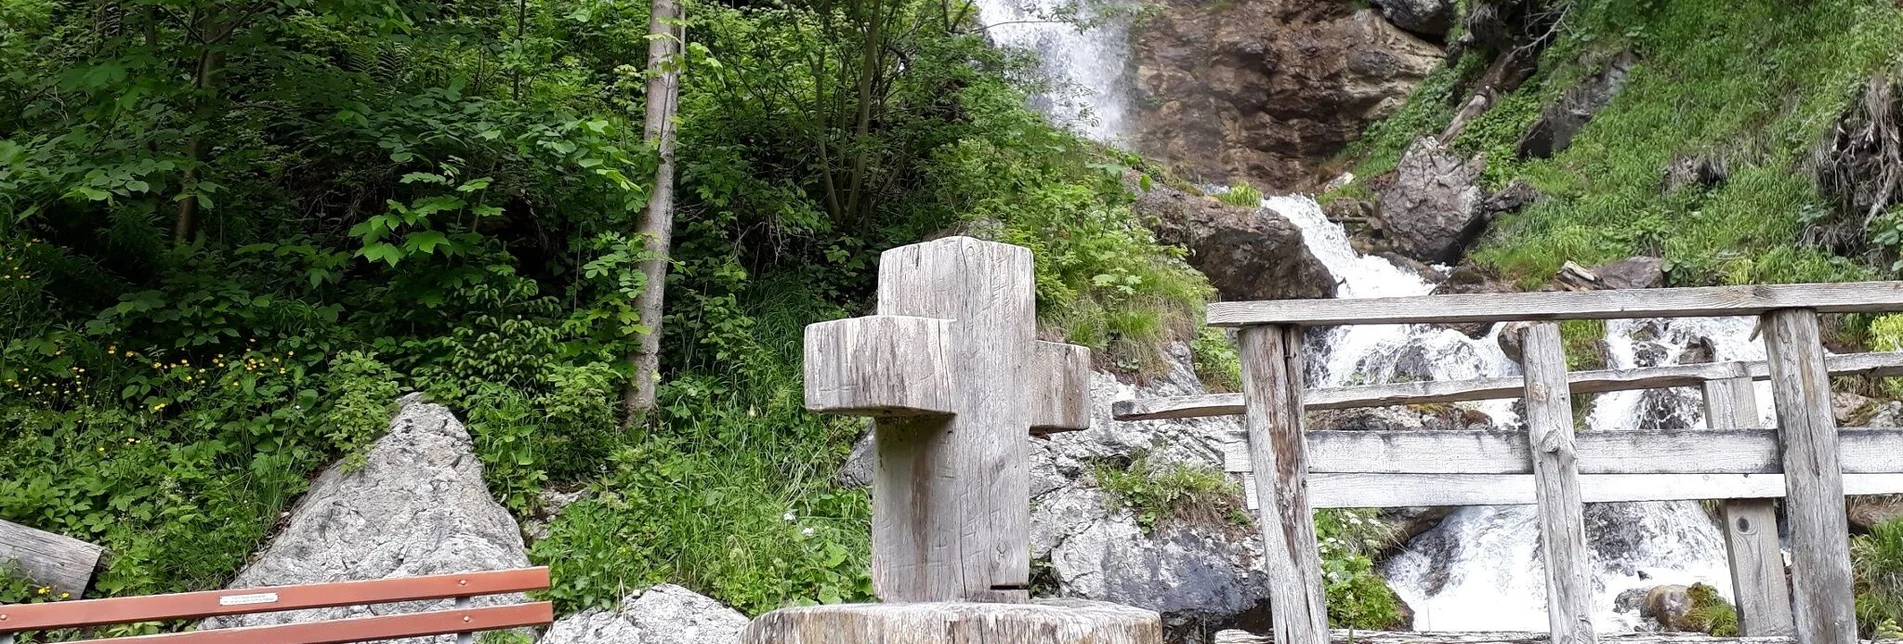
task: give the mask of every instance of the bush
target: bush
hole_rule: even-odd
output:
[[[1127,463],[1105,462],[1097,464],[1093,471],[1099,487],[1105,491],[1112,511],[1128,509],[1146,534],[1173,522],[1204,525],[1245,524],[1250,522],[1242,497],[1242,488],[1219,470],[1180,463],[1165,465],[1152,464],[1147,455],[1139,454]]]

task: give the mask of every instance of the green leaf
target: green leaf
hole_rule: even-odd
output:
[[[405,241],[405,248],[412,251],[428,254],[433,254],[438,247],[448,245],[450,241],[444,233],[432,230],[415,232],[408,235]]]
[[[391,244],[379,242],[374,244],[366,245],[358,254],[371,261],[383,261],[394,268],[403,257],[403,251]]]

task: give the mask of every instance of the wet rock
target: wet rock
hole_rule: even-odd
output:
[[[1452,269],[1443,281],[1437,285],[1432,293],[1436,295],[1451,294],[1500,293],[1517,292],[1516,288],[1499,276],[1483,268],[1470,264],[1463,264]],[[1471,338],[1478,339],[1484,337],[1492,328],[1492,323],[1462,323],[1441,325],[1456,330]]]
[[[1437,40],[1443,37],[1453,25],[1455,14],[1455,3],[1450,0],[1375,0],[1374,4],[1382,10],[1382,15],[1395,26],[1413,33]]]
[[[1566,149],[1580,130],[1624,88],[1632,68],[1637,64],[1637,56],[1629,51],[1612,56],[1594,76],[1564,93],[1556,103],[1546,108],[1530,130],[1518,143],[1517,152],[1521,158],[1548,158]]]
[[[419,395],[405,396],[387,434],[373,445],[359,469],[337,464],[325,471],[291,510],[287,523],[271,544],[226,587],[233,588],[356,581],[529,567],[521,530],[509,512],[490,496],[468,432],[447,408],[423,402]],[[257,626],[449,608],[451,599],[365,607],[345,607],[209,619],[201,629]],[[524,602],[521,595],[478,596],[473,602],[478,607]],[[453,635],[405,642],[454,642]]]
[[[743,615],[713,600],[678,586],[663,584],[628,596],[615,611],[589,610],[558,620],[541,640],[539,644],[737,644],[740,632],[750,621]]]
[[[1450,507],[1414,507],[1412,508],[1394,508],[1384,509],[1380,514],[1380,519],[1393,529],[1395,537],[1393,545],[1376,555],[1383,556],[1404,547],[1414,538],[1436,527],[1457,508]]]
[[[1516,363],[1521,363],[1523,359],[1523,333],[1534,323],[1522,321],[1506,323],[1496,336],[1496,342],[1507,358]]]
[[[1239,208],[1161,185],[1140,194],[1134,208],[1140,219],[1151,226],[1160,241],[1189,249],[1189,263],[1204,274],[1226,300],[1308,299],[1333,297],[1336,291],[1335,279],[1307,247],[1298,228],[1282,215],[1266,208]]]
[[[1398,111],[1414,88],[1443,61],[1441,49],[1391,24],[1373,9],[1357,11],[1351,3],[1334,0],[1243,0],[1216,6],[1199,0],[1164,0],[1132,36],[1132,55],[1137,81],[1134,145],[1139,152],[1179,168],[1202,181],[1221,183],[1244,178],[1279,192],[1312,190],[1332,175],[1319,171],[1371,124]]]
[[[1451,264],[1458,261],[1467,248],[1485,231],[1488,221],[1480,206],[1486,195],[1476,182],[1486,165],[1483,159],[1464,160],[1432,137],[1421,137],[1402,154],[1393,181],[1379,191],[1379,223],[1384,244],[1399,254],[1425,262]]]
[[[1261,546],[1254,529],[1223,520],[1190,523],[1161,521],[1152,534],[1145,534],[1129,510],[1115,510],[1095,481],[1094,471],[1099,463],[1127,462],[1141,454],[1153,465],[1182,464],[1219,470],[1225,444],[1241,440],[1239,419],[1232,417],[1120,423],[1110,418],[1110,403],[1120,399],[1205,393],[1190,367],[1188,348],[1178,343],[1166,352],[1171,371],[1140,386],[1124,383],[1107,373],[1095,373],[1092,384],[1093,419],[1089,429],[1032,441],[1032,546],[1040,593],[1118,603],[1162,613],[1169,641],[1199,644],[1220,628],[1268,628],[1267,576],[1261,569]]]
[[[1690,615],[1693,605],[1689,587],[1682,585],[1660,585],[1648,590],[1641,604],[1640,612],[1641,616],[1652,620],[1666,631],[1686,631],[1695,629],[1690,627]]]

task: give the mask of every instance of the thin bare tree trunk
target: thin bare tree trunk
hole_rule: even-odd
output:
[[[198,103],[195,117],[210,127],[207,104],[211,99],[202,95],[205,91],[216,88],[216,75],[221,72],[225,53],[218,48],[229,35],[229,30],[219,33],[217,21],[209,15],[200,23],[203,45],[197,64],[193,86],[201,94],[193,99]],[[192,194],[181,194],[177,207],[174,235],[175,243],[188,245],[197,231],[199,198]],[[207,160],[209,144],[203,132],[189,137],[186,151],[192,162],[182,172],[182,190],[195,190],[199,167]]]
[[[674,120],[677,109],[682,60],[680,54],[685,35],[680,0],[652,0],[651,10],[646,112],[644,137],[658,149],[659,159],[654,190],[641,216],[638,233],[645,241],[648,258],[640,264],[647,283],[636,301],[640,322],[647,330],[637,349],[630,357],[635,376],[623,393],[626,421],[630,426],[655,408],[666,275],[669,263],[673,209],[675,133]]]

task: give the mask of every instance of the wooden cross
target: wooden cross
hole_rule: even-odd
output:
[[[1032,254],[1026,247],[954,237],[887,250],[881,257],[877,315],[810,325],[805,332],[805,399],[814,412],[875,416],[878,466],[873,495],[873,581],[878,597],[887,602],[962,601],[1024,601],[1030,577],[1028,435],[1088,428],[1089,349],[1035,340],[1035,288]]]

